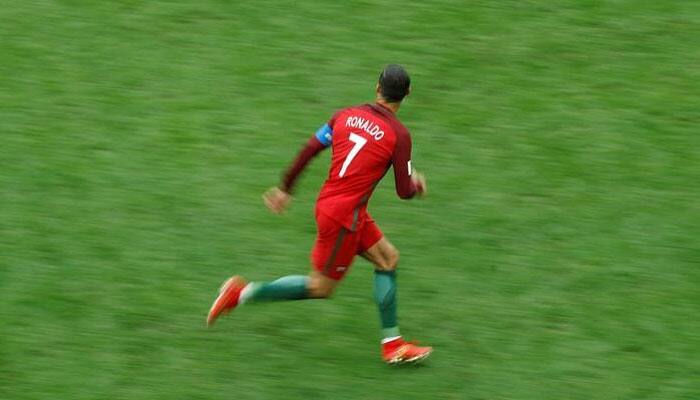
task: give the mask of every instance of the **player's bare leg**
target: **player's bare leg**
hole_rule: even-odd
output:
[[[309,276],[309,280],[308,293],[309,298],[327,298],[331,296],[337,286],[339,281],[330,278],[316,271],[312,271]]]
[[[396,270],[399,258],[399,251],[384,237],[360,255],[375,264],[375,281],[374,294],[379,310],[383,333],[382,347],[383,359],[390,364],[417,362],[428,357],[432,351],[432,347],[420,347],[403,340],[400,334],[397,321],[396,282]]]

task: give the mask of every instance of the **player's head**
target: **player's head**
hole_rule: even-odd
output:
[[[377,94],[385,101],[389,103],[400,103],[410,92],[410,78],[407,72],[402,66],[395,64],[390,64],[385,67],[380,74],[377,85]]]

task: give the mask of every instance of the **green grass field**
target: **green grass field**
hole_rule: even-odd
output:
[[[0,399],[389,399],[699,399],[700,392],[700,2],[680,0],[445,1],[155,1],[8,0],[0,11]],[[311,133],[339,107],[371,100],[378,71],[388,62],[403,63],[412,74],[414,91],[399,114],[414,136],[414,166],[426,173],[431,193],[424,201],[402,202],[395,196],[391,179],[380,185],[369,208],[386,234],[401,250],[399,313],[403,333],[435,347],[434,357],[420,367],[390,368],[379,361],[379,323],[372,297],[372,268],[360,260],[332,300],[245,306],[208,331],[203,321],[220,282],[233,273],[260,280],[306,271],[314,233],[313,202],[327,169],[328,153],[317,159],[301,180],[292,208],[283,218],[267,213],[260,199]]]

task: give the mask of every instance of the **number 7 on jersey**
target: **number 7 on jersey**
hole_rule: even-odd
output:
[[[339,173],[339,177],[343,177],[347,169],[352,161],[357,155],[362,148],[367,142],[368,140],[354,133],[350,133],[349,140],[355,144],[348,154],[343,164]]]

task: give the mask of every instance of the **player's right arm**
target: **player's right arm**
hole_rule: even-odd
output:
[[[291,165],[283,175],[280,189],[287,193],[291,194],[298,178],[310,161],[318,155],[321,151],[330,146],[332,139],[332,131],[329,124],[324,124],[308,141],[305,145],[299,152],[297,156]]]
[[[283,175],[280,185],[272,188],[265,192],[263,199],[267,207],[272,211],[276,213],[282,213],[291,200],[291,194],[298,178],[310,161],[331,144],[332,138],[332,131],[329,124],[324,124],[309,140],[299,152],[293,162]]]
[[[427,190],[426,182],[424,176],[418,172],[412,171],[411,158],[412,145],[410,136],[406,130],[397,130],[397,138],[392,158],[392,165],[394,170],[396,191],[398,195],[401,199],[410,199],[417,195],[421,196],[425,194]]]

